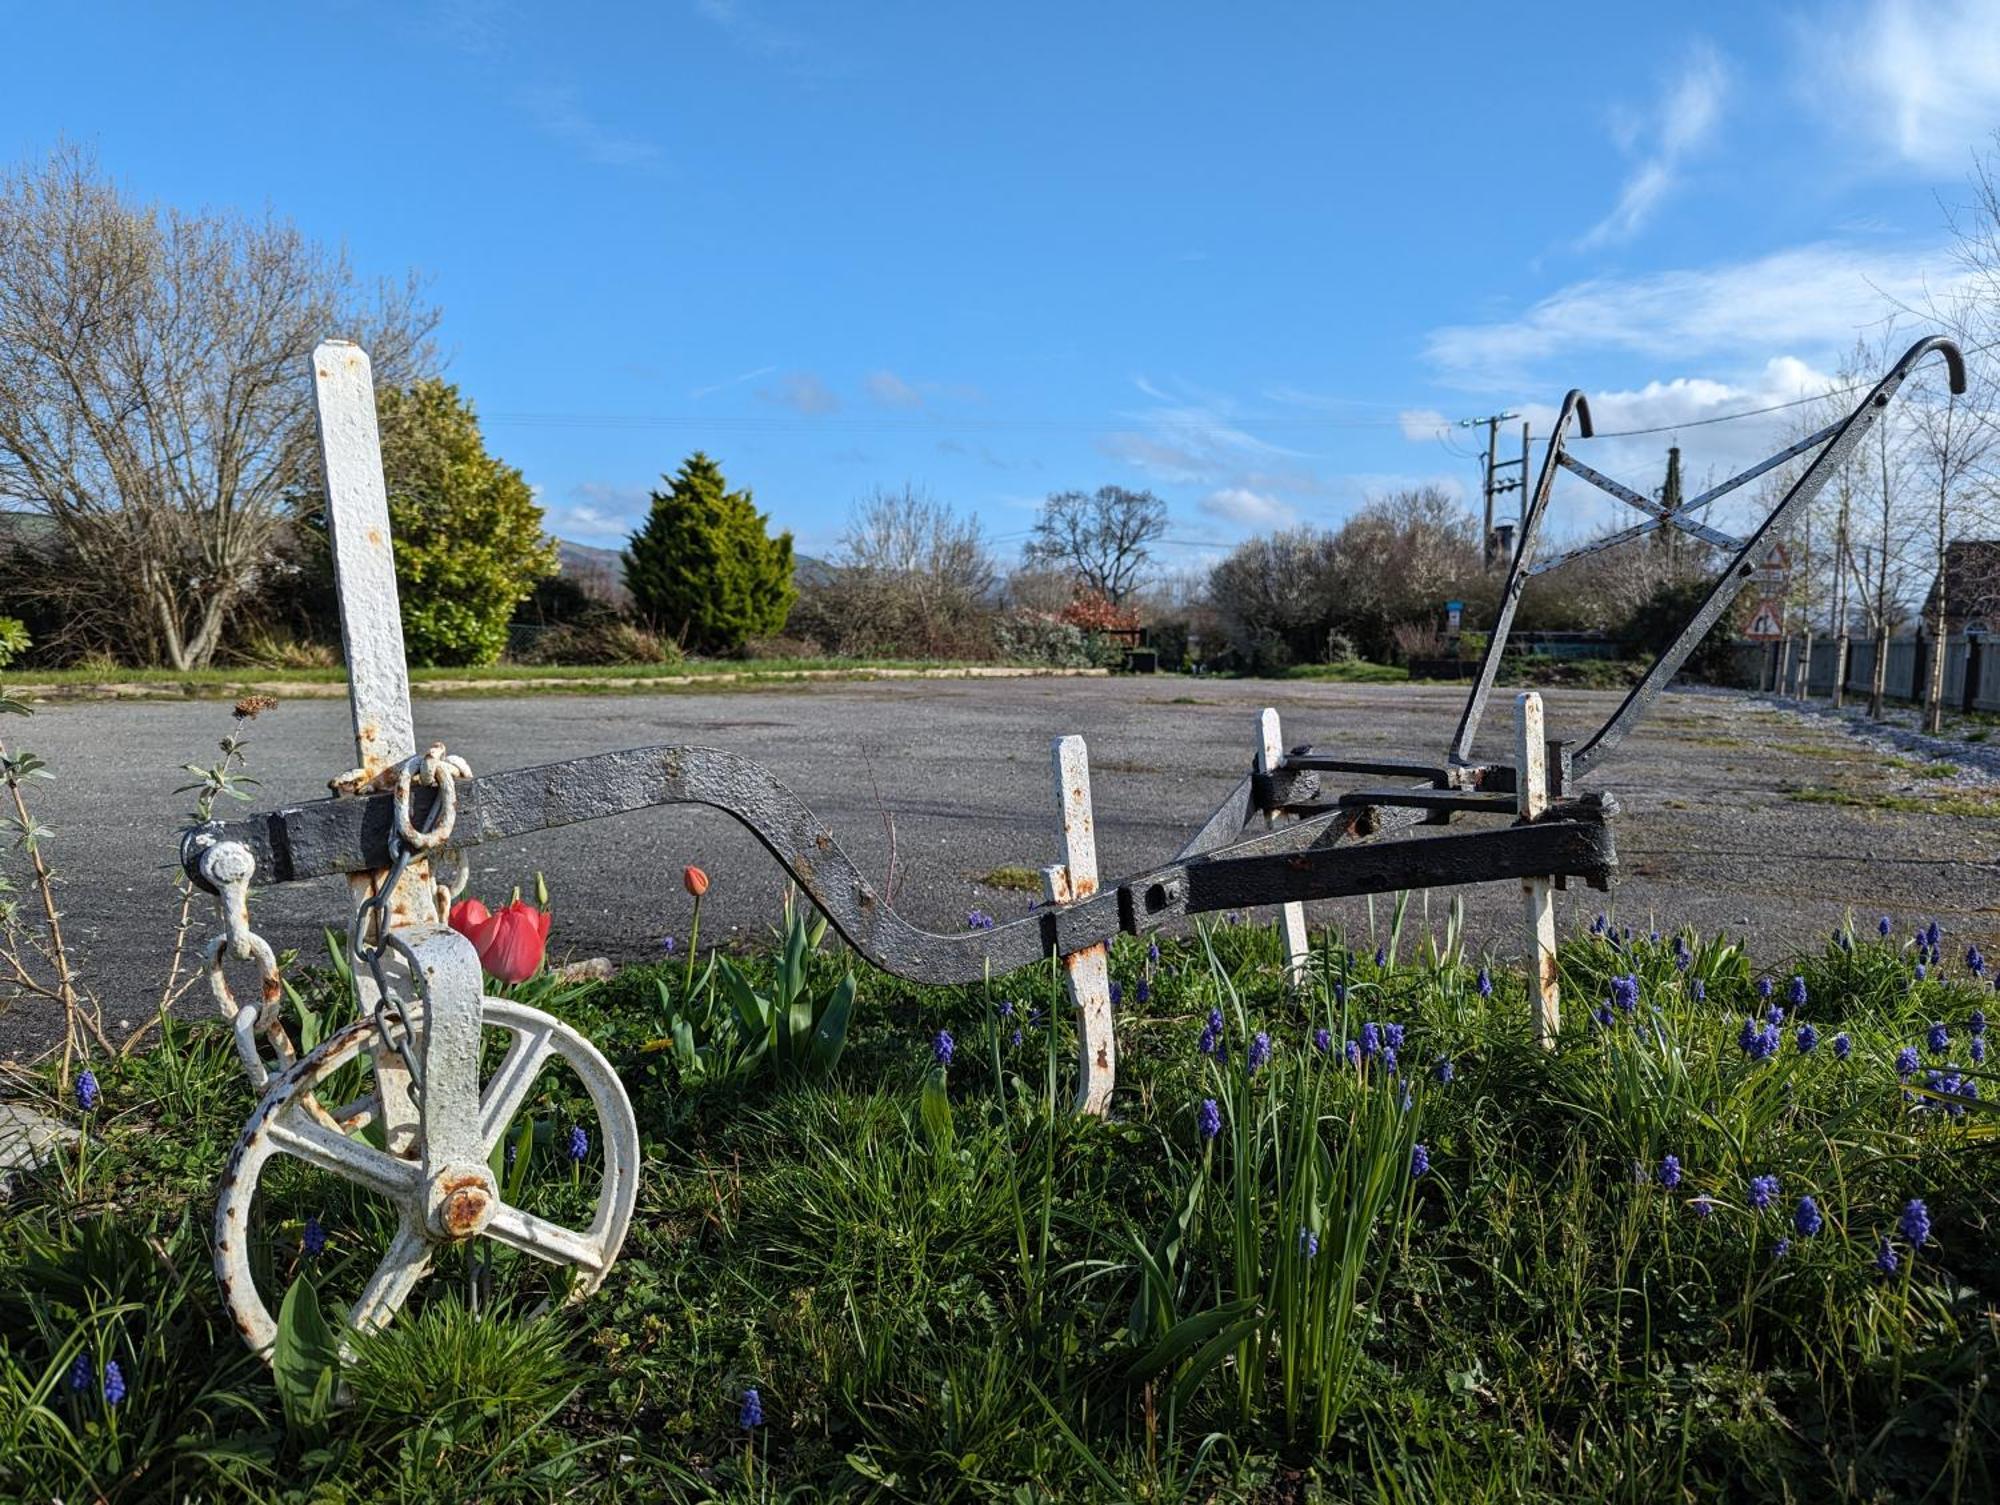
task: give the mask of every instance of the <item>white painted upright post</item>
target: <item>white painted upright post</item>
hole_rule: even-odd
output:
[[[1295,901],[1282,905],[1282,930],[1287,960],[1286,973],[1288,985],[1295,988],[1303,986],[1307,973],[1310,951],[1302,903]],[[1260,713],[1259,724],[1260,741],[1256,761],[1257,772],[1268,775],[1282,766],[1284,754],[1279,715],[1274,708],[1266,708]],[[1281,818],[1274,812],[1266,816],[1267,827],[1275,827]]]
[[[1521,884],[1528,941],[1527,963],[1534,1014],[1535,1039],[1544,1049],[1554,1049],[1559,1025],[1559,995],[1553,879],[1546,877],[1522,878]],[[1517,698],[1517,805],[1520,821],[1534,821],[1548,806],[1547,754],[1542,701],[1538,693],[1525,690]]]
[[[312,361],[320,439],[327,487],[327,510],[361,787],[413,756],[416,748],[370,360],[359,345],[330,339],[314,349]],[[393,1052],[379,1051],[374,1065],[383,1095],[383,1119],[391,1150],[402,1152],[414,1139],[417,1115],[407,1073]],[[391,898],[390,925],[399,929],[435,916],[428,859],[412,860]],[[364,1013],[373,1008],[378,989],[365,968],[355,968],[359,1003]],[[367,899],[383,873],[356,873],[348,881],[356,905]]]
[[[1080,735],[1055,738],[1052,748],[1055,795],[1061,819],[1059,847],[1061,861],[1042,869],[1044,896],[1050,904],[1063,905],[1095,895],[1099,884],[1086,743]],[[1114,1019],[1111,1003],[1107,945],[1100,943],[1064,958],[1067,992],[1075,1010],[1078,1051],[1078,1081],[1074,1107],[1077,1112],[1101,1116],[1107,1113],[1115,1079]]]

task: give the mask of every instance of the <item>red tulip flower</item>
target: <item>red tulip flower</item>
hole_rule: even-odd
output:
[[[704,896],[708,890],[710,881],[704,870],[697,866],[690,865],[684,868],[683,878],[684,886],[689,895],[698,900]]]
[[[513,985],[533,975],[543,963],[552,915],[517,898],[497,911],[489,911],[481,901],[467,900],[453,907],[449,923],[473,944],[483,968],[498,981]]]

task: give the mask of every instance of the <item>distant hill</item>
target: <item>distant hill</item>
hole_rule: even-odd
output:
[[[623,609],[629,606],[630,598],[623,582],[622,550],[589,545],[557,538],[560,573],[574,580],[585,589]],[[819,558],[795,553],[794,579],[801,586],[823,583],[832,577],[833,567]]]

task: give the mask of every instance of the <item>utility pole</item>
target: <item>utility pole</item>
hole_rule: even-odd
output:
[[[1522,459],[1498,462],[1496,453],[1498,424],[1519,417],[1518,413],[1502,412],[1487,417],[1462,419],[1458,425],[1463,428],[1486,427],[1488,434],[1483,474],[1483,521],[1482,546],[1484,567],[1491,571],[1500,553],[1495,531],[1494,504],[1497,495],[1518,489],[1525,494],[1527,470],[1527,444],[1525,427]],[[1502,482],[1497,479],[1497,470],[1517,465],[1521,467],[1521,476]]]

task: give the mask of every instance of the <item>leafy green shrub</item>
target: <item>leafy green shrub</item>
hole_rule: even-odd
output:
[[[10,665],[33,645],[27,626],[18,618],[10,616],[0,616],[0,668]]]
[[[487,454],[473,408],[452,384],[429,378],[406,389],[384,388],[377,401],[397,579],[407,655],[417,665],[475,665],[496,662],[505,647],[507,628],[517,606],[557,567],[556,546],[542,532],[543,515],[520,471]]]
[[[1093,666],[1094,662],[1091,638],[1076,626],[1038,612],[1017,612],[1001,619],[995,626],[995,643],[998,656],[1004,661],[1048,667],[1076,668]]]

